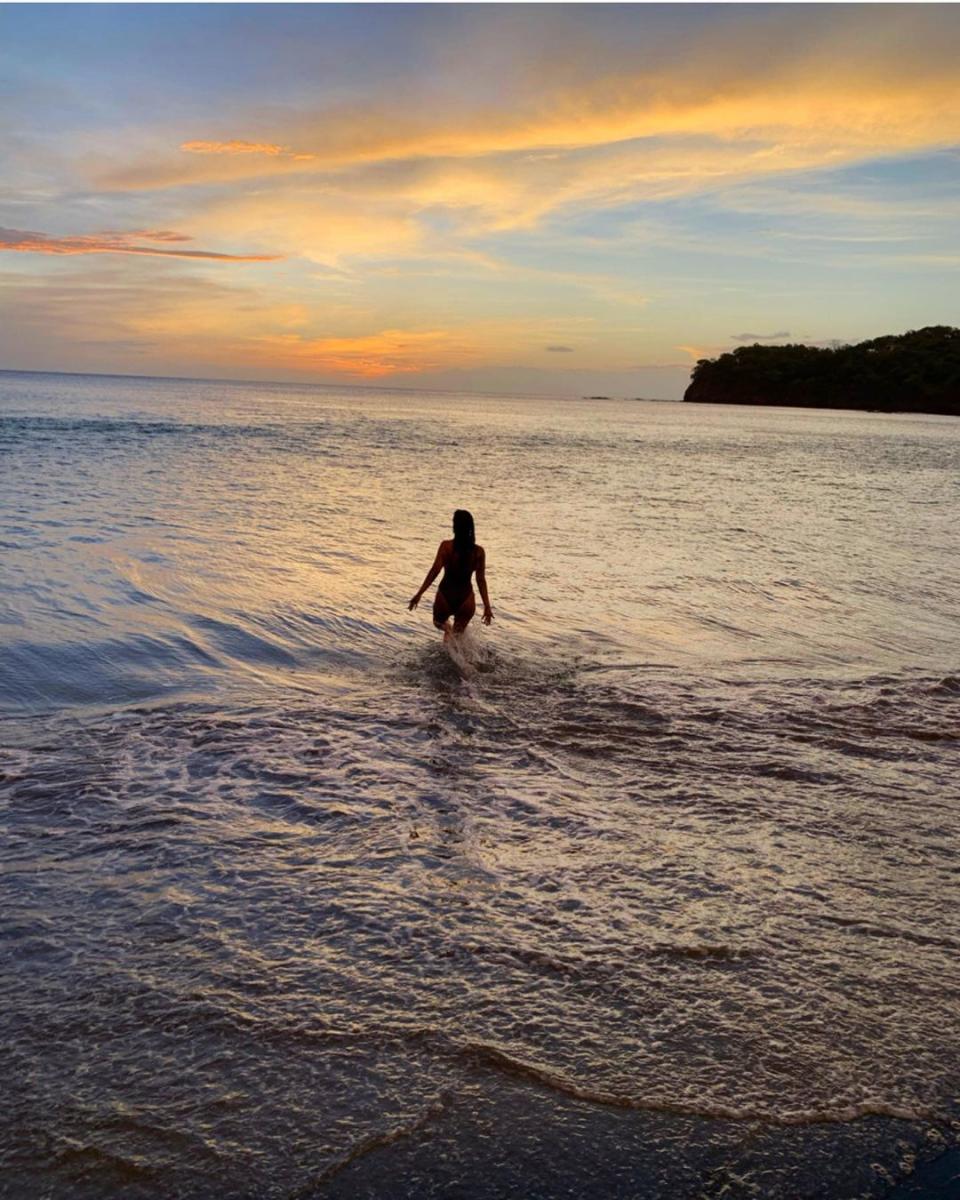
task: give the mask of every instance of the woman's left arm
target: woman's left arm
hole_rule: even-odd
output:
[[[493,612],[489,598],[485,573],[486,560],[483,548],[478,548],[476,571],[477,582],[483,602],[484,609],[482,620],[484,624],[489,625],[493,619]]]

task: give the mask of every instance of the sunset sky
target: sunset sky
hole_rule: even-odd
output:
[[[0,18],[0,367],[550,393],[679,396],[695,359],[753,340],[850,341],[937,323],[960,324],[960,7],[945,5],[464,5],[36,5],[6,5]]]

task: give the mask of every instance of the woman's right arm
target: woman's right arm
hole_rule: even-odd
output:
[[[432,583],[443,567],[444,563],[444,555],[445,543],[442,542],[439,547],[433,563],[425,578],[424,582],[418,591],[410,601],[408,606],[411,611],[416,608],[423,594]]]

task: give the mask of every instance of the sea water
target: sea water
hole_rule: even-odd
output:
[[[0,374],[0,948],[0,1032],[4,1052],[0,1195],[19,1198],[492,1197],[695,1198],[875,1196],[960,1140],[960,831],[960,423],[947,418],[134,378]],[[496,620],[448,655],[423,603],[407,610],[457,507],[474,512]]]

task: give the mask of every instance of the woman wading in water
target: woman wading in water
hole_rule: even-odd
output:
[[[467,510],[457,510],[453,516],[454,537],[441,543],[433,563],[421,587],[409,603],[409,610],[415,609],[424,593],[442,569],[444,574],[436,593],[433,608],[433,621],[435,626],[444,632],[444,638],[463,632],[475,613],[476,603],[470,577],[475,572],[484,607],[482,622],[489,625],[493,618],[485,576],[485,551],[475,541],[473,516]],[[449,621],[453,617],[452,631]]]

